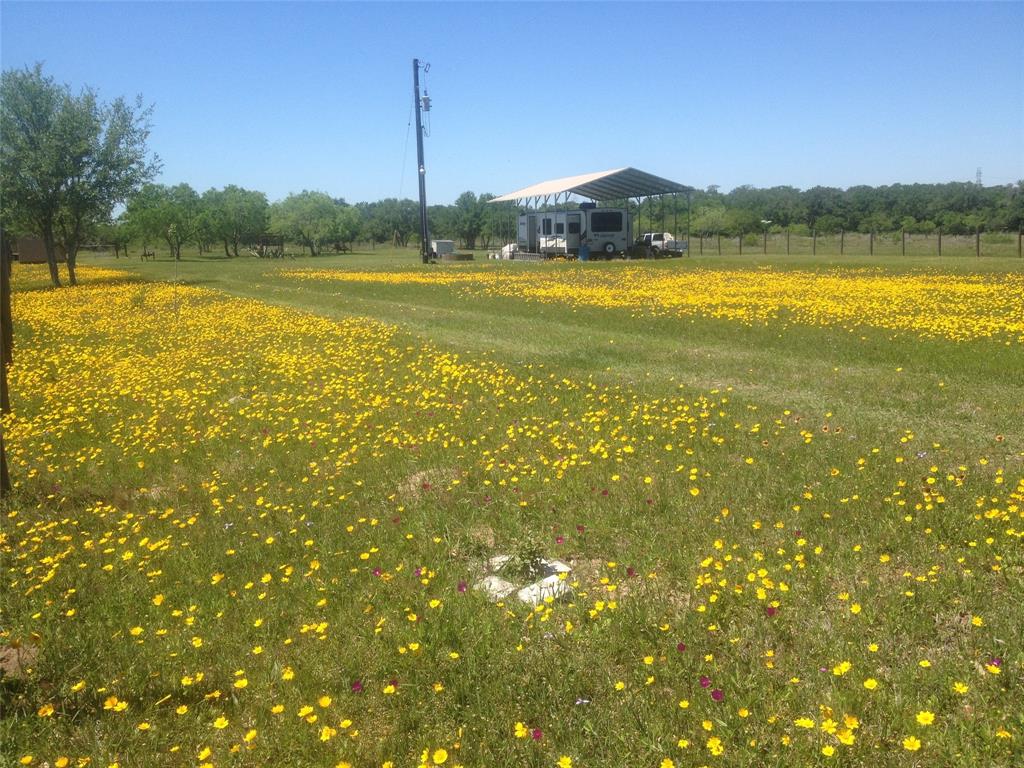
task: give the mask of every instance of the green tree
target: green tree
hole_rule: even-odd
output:
[[[297,242],[310,249],[310,255],[315,256],[320,253],[322,244],[331,240],[335,232],[338,207],[328,194],[321,192],[304,190],[300,193],[291,195],[271,207],[271,228],[286,238]]]
[[[486,210],[487,202],[494,196],[488,195],[482,195],[478,196],[471,191],[466,191],[457,198],[454,205],[454,228],[467,249],[473,249],[476,244],[476,240],[484,229],[486,222]]]
[[[269,224],[270,208],[264,193],[245,189],[234,185],[229,185],[221,190],[211,189],[202,195],[202,202],[205,216],[213,238],[222,242],[226,257],[239,256],[239,244],[252,242],[265,233]]]
[[[200,222],[201,208],[199,195],[187,184],[183,183],[171,187],[153,184],[146,185],[129,201],[126,216],[133,229],[146,245],[154,239],[163,239],[167,244],[173,257],[180,261],[182,245],[195,239]]]
[[[4,218],[42,237],[53,284],[60,285],[55,246],[59,238],[66,248],[69,282],[76,284],[75,268],[78,249],[84,238],[95,226],[109,219],[113,208],[155,175],[159,167],[159,160],[148,156],[147,146],[152,108],[143,108],[140,99],[132,105],[120,98],[109,104],[102,104],[90,88],[76,96],[42,72],[41,64],[31,69],[4,71],[0,85],[0,184]]]

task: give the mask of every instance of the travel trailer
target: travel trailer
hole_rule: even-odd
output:
[[[632,241],[630,218],[625,208],[598,208],[594,203],[582,203],[577,210],[547,211],[529,211],[520,215],[518,222],[518,251],[548,255],[578,255],[582,246],[587,246],[591,254],[610,256],[625,251]]]

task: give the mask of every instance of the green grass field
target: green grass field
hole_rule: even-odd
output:
[[[40,269],[15,266],[14,414],[4,423],[17,488],[4,524],[2,753],[29,765],[491,766],[1018,765],[1024,754],[1024,607],[1024,269],[1016,258],[714,256],[640,263],[419,265],[412,250],[271,261],[193,257],[179,262],[82,257],[82,287],[50,292]],[[573,596],[534,607],[510,597],[496,604],[474,588],[487,558],[505,553],[566,560]]]

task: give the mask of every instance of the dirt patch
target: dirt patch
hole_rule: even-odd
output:
[[[423,494],[435,489],[442,489],[459,475],[455,469],[434,469],[415,472],[404,479],[399,486],[399,492],[407,498],[418,498]]]
[[[0,648],[0,677],[16,679],[23,679],[27,676],[26,671],[33,667],[39,655],[39,648],[35,646],[8,645]]]

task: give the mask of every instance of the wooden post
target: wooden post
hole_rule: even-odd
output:
[[[0,327],[0,379],[0,414],[7,414],[10,410],[8,383],[8,369],[11,358],[13,338],[10,296],[11,287],[10,283],[12,260],[12,250],[2,227],[0,227]],[[3,429],[0,425],[0,499],[4,498],[12,491],[6,458]]]
[[[940,226],[938,229],[938,256],[941,257],[942,255],[942,229]]]
[[[812,229],[812,255],[816,255],[816,244],[817,236],[816,229]]]
[[[841,229],[840,244],[840,256],[844,256],[845,244],[845,229]]]
[[[717,251],[719,256],[721,256],[721,234],[719,231],[717,234]]]
[[[738,237],[738,252],[741,256],[743,252],[742,248],[743,246],[743,235],[742,230]]]
[[[1022,250],[1022,240],[1024,240],[1024,228],[1019,229],[1018,236],[1018,258],[1024,257],[1024,250]]]
[[[699,252],[702,257],[703,254],[703,248],[704,236],[702,231],[699,236]]]
[[[764,230],[763,241],[763,254],[765,254],[766,256],[767,250],[767,238],[768,234],[767,229]]]
[[[906,237],[905,228],[901,228],[901,256],[905,256],[906,248]]]
[[[790,231],[787,226],[786,235],[786,252],[787,256],[790,255]]]
[[[976,257],[980,258],[981,254],[980,243],[980,227],[976,227]]]
[[[874,252],[874,233],[872,229],[869,235],[869,255],[873,256]]]

